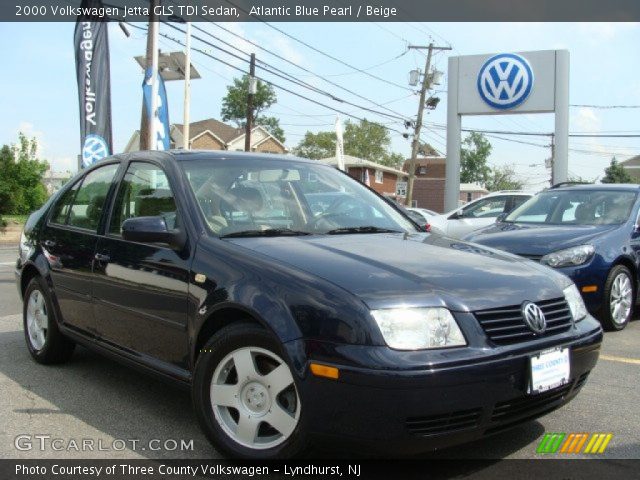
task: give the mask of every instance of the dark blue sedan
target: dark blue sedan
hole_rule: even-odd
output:
[[[515,253],[554,268],[568,275],[577,285],[590,312],[597,316],[606,328],[613,330],[622,330],[629,322],[635,302],[637,290],[640,241],[638,185],[619,184],[615,185],[575,185],[552,188],[535,196],[510,214],[493,225],[467,236],[467,240]]]

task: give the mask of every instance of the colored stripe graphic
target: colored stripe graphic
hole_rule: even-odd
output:
[[[604,453],[613,436],[611,433],[569,433],[571,434],[553,432],[545,434],[537,448],[536,453],[543,454],[553,454],[557,453],[568,454],[577,454],[582,452],[588,454],[599,454]]]
[[[550,454],[555,453],[558,449],[562,441],[566,435],[565,433],[547,433],[543,438],[537,449],[537,453],[546,454]]]
[[[610,433],[594,433],[591,438],[585,449],[584,453],[593,454],[600,453],[604,453],[605,450],[613,435]]]

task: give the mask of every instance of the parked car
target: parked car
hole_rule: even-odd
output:
[[[578,393],[598,359],[603,329],[587,312],[575,285],[565,276],[517,256],[423,232],[383,198],[337,169],[314,161],[255,153],[175,151],[130,153],[109,158],[78,174],[26,222],[16,269],[17,286],[24,301],[24,329],[27,348],[37,363],[61,363],[70,357],[77,343],[190,388],[197,418],[208,439],[225,455],[246,458],[279,458],[296,455],[317,439],[347,439],[385,451],[405,454],[470,441],[533,419],[567,403]],[[308,198],[322,192],[337,195],[320,214],[312,209]]]
[[[563,272],[575,282],[581,292],[589,311],[598,317],[604,326],[612,330],[623,330],[630,320],[637,295],[640,240],[638,185],[569,185],[550,189],[537,195],[497,223],[468,236],[468,240],[514,253],[526,257]]]
[[[411,208],[407,208],[407,210],[415,212],[421,215],[427,221],[432,217],[439,215],[439,214],[431,210],[422,208],[413,207]]]
[[[429,220],[433,230],[454,238],[461,238],[473,231],[493,224],[499,215],[510,212],[532,197],[535,193],[522,191],[497,191],[468,203],[462,207],[450,212],[434,216]]]

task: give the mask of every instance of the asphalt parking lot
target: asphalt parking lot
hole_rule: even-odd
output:
[[[24,345],[20,303],[14,282],[13,269],[17,248],[0,246],[0,405],[0,458],[216,458],[220,455],[211,447],[196,425],[188,392],[175,388],[79,347],[71,361],[63,366],[47,367],[33,363]],[[481,441],[430,454],[424,457],[501,459],[542,457],[535,450],[545,432],[611,432],[613,436],[602,458],[640,458],[640,390],[637,385],[640,372],[640,321],[634,320],[623,333],[606,333],[601,359],[580,395],[567,406],[538,420]],[[94,450],[77,451],[72,445],[87,439],[93,441]],[[52,449],[52,439],[63,439],[55,445],[59,450]],[[18,449],[15,445],[17,436],[23,436]],[[571,457],[594,457],[585,453]],[[545,455],[557,459],[559,455]]]

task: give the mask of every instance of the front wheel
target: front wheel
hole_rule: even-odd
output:
[[[605,303],[602,308],[599,316],[601,321],[606,329],[617,331],[624,329],[627,325],[631,317],[634,303],[634,290],[632,276],[628,268],[622,265],[616,265],[610,272],[605,283],[604,298]]]
[[[199,354],[195,370],[192,391],[194,404],[198,420],[206,435],[217,449],[234,458],[266,459],[291,457],[300,453],[306,446],[306,435],[302,420],[302,407],[297,385],[290,368],[283,358],[281,346],[268,332],[257,326],[249,324],[238,324],[224,328],[210,339]]]

